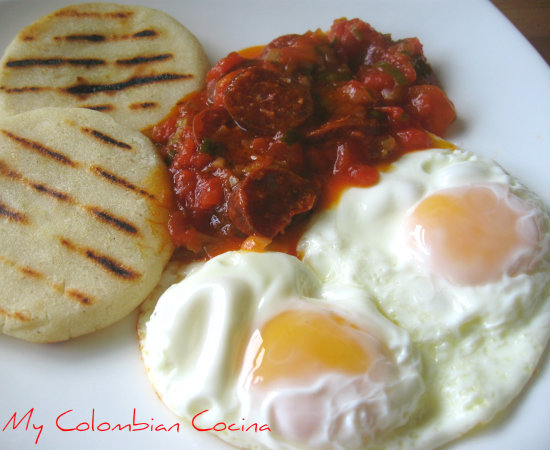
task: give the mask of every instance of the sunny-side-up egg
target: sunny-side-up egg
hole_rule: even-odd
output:
[[[411,425],[422,412],[425,388],[419,354],[411,343],[408,333],[385,318],[362,289],[342,286],[323,286],[309,268],[294,257],[280,253],[227,252],[197,266],[181,281],[174,284],[161,295],[152,313],[143,312],[139,333],[143,359],[153,386],[161,399],[177,416],[192,422],[200,430],[213,428],[219,437],[245,448],[272,448],[343,449],[380,448],[379,442],[393,442],[392,446],[398,448],[395,431]]]
[[[549,215],[543,202],[494,162],[463,150],[434,149],[407,154],[383,172],[379,184],[370,188],[353,188],[345,192],[335,206],[315,217],[297,246],[303,261],[326,283],[341,283],[366,289],[385,316],[409,332],[414,344],[420,349],[425,367],[425,379],[428,389],[424,419],[416,425],[416,437],[427,448],[433,448],[490,419],[516,396],[534,372],[550,334],[550,236]]]

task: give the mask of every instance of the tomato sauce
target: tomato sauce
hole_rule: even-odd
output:
[[[206,88],[181,100],[166,119],[152,129],[152,138],[170,167],[176,201],[169,220],[169,231],[176,246],[194,258],[211,257],[228,250],[243,248],[254,250],[270,249],[295,254],[295,247],[310,214],[333,204],[344,189],[353,186],[371,186],[378,181],[380,170],[406,152],[438,146],[441,141],[434,135],[442,136],[455,118],[454,106],[440,87],[417,38],[394,41],[359,19],[337,19],[328,32],[317,31],[281,36],[264,46],[231,53],[214,65],[206,76]]]

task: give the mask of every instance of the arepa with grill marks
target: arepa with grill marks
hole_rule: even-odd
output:
[[[169,112],[175,101],[190,92],[202,88],[209,63],[202,47],[193,34],[179,22],[165,13],[151,8],[107,3],[88,3],[65,7],[39,19],[21,31],[7,48],[0,62],[0,115],[10,115],[41,107],[84,107],[107,113],[120,122],[139,130],[145,129],[155,124]]]
[[[149,140],[136,130],[121,125],[105,114],[81,108],[42,108],[0,120],[0,274],[0,332],[34,342],[50,342],[64,340],[103,328],[124,317],[140,304],[157,283],[173,249],[167,228],[168,211],[172,201],[169,175],[166,167]]]

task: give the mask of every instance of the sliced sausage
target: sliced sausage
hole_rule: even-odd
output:
[[[371,130],[375,131],[379,125],[376,120],[364,117],[352,116],[339,117],[341,118],[328,121],[324,123],[319,127],[308,132],[307,137],[326,140],[327,138],[339,135],[347,136],[351,130],[364,130],[368,132]]]
[[[223,107],[217,107],[213,106],[203,110],[194,117],[193,122],[193,133],[195,142],[197,146],[201,145],[204,139],[208,138],[212,140],[215,136],[219,129],[230,124],[231,118],[227,112]]]
[[[260,168],[248,175],[231,193],[228,203],[228,215],[233,224],[242,232],[248,235],[259,235],[272,238],[284,231],[294,216],[312,209],[316,199],[316,194],[309,182],[293,172],[282,168]]]
[[[261,58],[266,56],[273,49],[277,49],[289,47],[294,47],[300,39],[302,35],[296,34],[286,34],[288,35],[283,35],[276,38],[271,41],[271,42],[267,44],[260,55]]]
[[[296,81],[275,71],[255,66],[240,71],[225,88],[223,96],[223,104],[236,123],[246,130],[262,135],[273,135],[278,132],[284,132],[303,123],[313,113],[313,101],[309,89]]]

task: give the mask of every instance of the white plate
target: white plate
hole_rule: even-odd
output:
[[[202,0],[198,1],[150,0],[135,2],[164,10],[180,20],[202,41],[212,63],[232,50],[268,42],[278,35],[318,28],[327,29],[336,17],[360,17],[380,31],[392,33],[394,38],[418,36],[431,63],[456,107],[459,118],[448,137],[458,145],[494,158],[550,204],[550,69],[530,45],[487,0],[383,0],[334,1],[330,0],[275,1],[247,0]],[[39,449],[171,449],[228,448],[216,439],[182,424],[179,432],[154,431],[162,423],[168,429],[176,420],[163,406],[152,391],[141,363],[136,341],[134,314],[116,325],[95,334],[55,345],[36,345],[0,336],[0,449],[34,448]],[[493,425],[472,433],[449,446],[445,450],[547,450],[550,446],[550,362],[547,351],[541,368],[520,398]],[[73,2],[61,0],[0,0],[0,48],[4,49],[18,31],[42,15]],[[133,423],[133,414],[142,431],[91,431],[61,431],[58,427],[85,429],[95,417],[95,427]],[[32,409],[15,430],[10,419],[17,412],[17,423]]]

